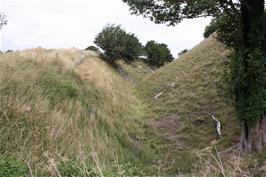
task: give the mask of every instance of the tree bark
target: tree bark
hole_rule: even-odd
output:
[[[246,125],[245,124],[244,120],[241,125],[241,139],[240,143],[242,152],[260,151],[265,147],[266,143],[266,117],[263,117],[257,122],[255,126],[250,127]]]
[[[263,26],[264,4],[264,0],[243,0],[241,3],[241,14],[240,27],[241,40],[240,49],[243,60],[242,64],[246,73],[249,67],[247,60],[249,53],[245,52],[250,48],[263,47],[254,45],[254,43],[251,43],[250,35],[251,33],[254,38],[254,34],[259,40],[259,35],[263,33]],[[261,151],[266,145],[266,118],[262,110],[262,115],[254,125],[250,125],[247,120],[243,119],[240,121],[241,131],[240,147],[243,152],[249,152],[254,150],[257,151]],[[243,95],[245,95],[244,100],[249,96],[249,86],[246,86],[242,91]],[[262,45],[264,43],[258,41],[258,45]],[[260,23],[259,19],[261,21],[261,25]],[[253,28],[256,27],[256,29]],[[252,78],[255,79],[257,78]]]

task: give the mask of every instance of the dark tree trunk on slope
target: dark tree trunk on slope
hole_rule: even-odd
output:
[[[264,0],[243,0],[241,7],[241,22],[240,26],[241,34],[241,43],[240,50],[243,52],[241,53],[243,60],[244,70],[247,71],[249,67],[248,60],[249,53],[245,51],[250,48],[263,47],[261,46],[257,46],[252,43],[250,38],[250,34],[257,39],[261,38],[257,35],[263,34],[263,23],[262,18],[264,14]],[[242,151],[249,152],[254,150],[258,151],[262,150],[262,148],[266,146],[266,118],[262,110],[261,116],[256,123],[251,126],[246,119],[241,119],[241,138],[240,143]],[[249,96],[249,86],[247,86],[242,90],[242,94],[245,95],[244,100]],[[259,41],[257,45],[262,45]],[[256,29],[254,29],[254,25],[256,22],[256,26],[255,24]],[[257,78],[252,78],[255,79]],[[248,106],[250,105],[245,105]]]
[[[249,127],[246,124],[245,126],[246,122],[243,121],[241,124],[241,150],[244,152],[250,152],[255,150],[256,151],[261,151],[266,145],[266,117],[263,117],[257,122],[255,126]]]

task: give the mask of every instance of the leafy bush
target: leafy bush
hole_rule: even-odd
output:
[[[122,29],[120,25],[107,25],[96,37],[94,43],[101,48],[104,52],[105,58],[108,62],[112,64],[116,59],[121,58],[122,58],[127,61],[131,61],[138,57],[141,48],[141,44],[137,38],[134,34],[128,33]]]
[[[28,173],[29,174],[27,166],[13,158],[5,156],[0,155],[0,177],[29,177]]]
[[[218,23],[216,18],[213,18],[210,23],[210,24],[205,27],[204,35],[203,33],[204,38],[206,38],[210,37],[210,35],[217,31],[218,27]]]
[[[151,65],[158,66],[158,67],[163,65],[168,62],[170,62],[174,59],[167,45],[162,43],[157,43],[154,41],[148,41],[146,45],[145,44],[145,49],[147,53],[148,57],[148,63]]]
[[[88,47],[84,50],[88,50],[98,52],[100,51],[99,48],[98,48],[94,46],[90,46]]]

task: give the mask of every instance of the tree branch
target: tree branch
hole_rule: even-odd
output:
[[[240,14],[235,5],[233,1],[231,0],[229,0],[229,4],[234,12],[235,14],[235,15],[239,16]]]
[[[228,13],[229,11],[230,15],[231,16],[239,16],[240,14],[233,1],[231,0],[220,0],[220,4],[223,9]]]

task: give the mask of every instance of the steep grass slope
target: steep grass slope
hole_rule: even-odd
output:
[[[221,96],[224,91],[221,87],[223,79],[222,75],[225,71],[229,52],[223,45],[212,38],[207,39],[175,61],[163,67],[144,79],[138,87],[149,107],[150,113],[148,117],[150,117],[150,124],[153,128],[156,136],[161,137],[161,141],[151,135],[151,143],[161,150],[163,160],[159,162],[163,171],[167,171],[171,174],[182,173],[190,173],[193,169],[196,163],[198,154],[205,150],[206,152],[214,143],[221,150],[229,147],[237,142],[239,133],[237,120],[235,119],[233,106],[231,100]],[[222,130],[223,136],[219,141],[215,130],[215,124],[210,115],[213,114],[222,122]]]
[[[145,152],[145,146],[141,143],[143,120],[144,115],[142,102],[135,96],[133,86],[121,77],[111,68],[92,53],[74,49],[66,50],[46,50],[39,48],[20,52],[16,52],[0,55],[0,157],[0,161],[6,157],[13,156],[28,165],[29,172],[36,176],[88,176],[92,175],[99,176],[107,175],[113,171],[118,175],[132,174],[130,170],[134,168],[138,162],[141,167],[149,158],[149,153]],[[126,168],[124,164],[128,164],[131,168]],[[5,168],[1,162],[0,167]]]
[[[134,85],[138,85],[143,79],[155,71],[149,66],[149,65],[140,59],[135,60],[135,61],[128,63],[122,60],[119,60],[116,62],[117,68],[116,70],[127,80],[128,80],[134,83]]]

